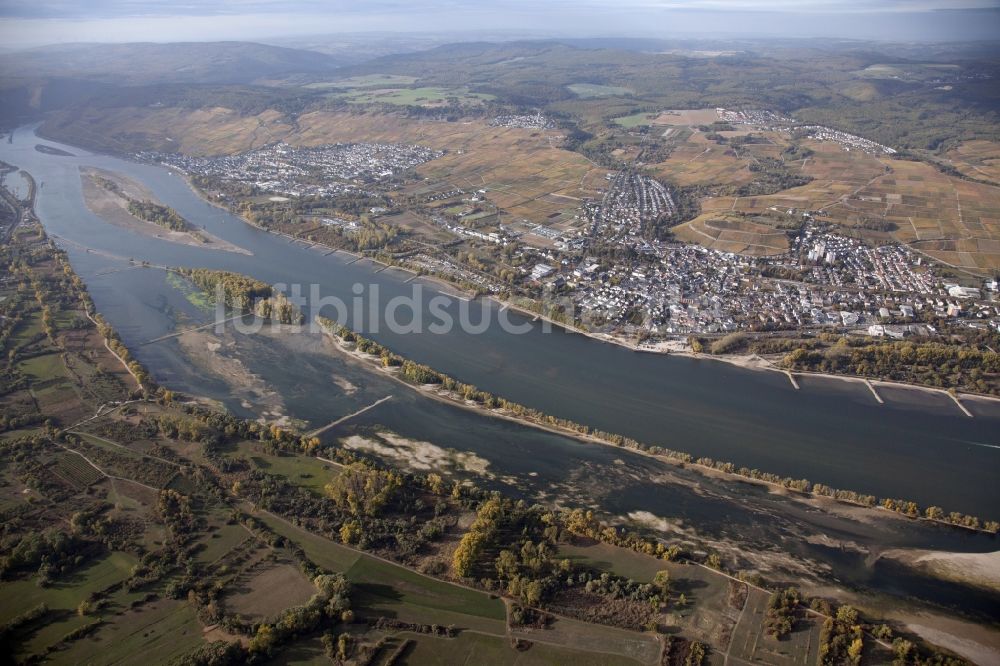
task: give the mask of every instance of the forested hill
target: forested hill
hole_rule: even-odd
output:
[[[326,77],[337,71],[341,58],[316,52],[245,42],[146,44],[71,44],[0,53],[0,127],[9,128],[38,118],[51,111],[124,100],[137,106],[174,105],[180,99],[189,108],[213,107],[254,108],[275,104],[268,93],[259,86],[246,86],[253,82],[298,77]],[[259,99],[255,101],[234,99],[234,95]]]

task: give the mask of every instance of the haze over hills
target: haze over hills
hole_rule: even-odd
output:
[[[260,79],[297,73],[330,73],[343,62],[334,56],[316,52],[248,42],[192,42],[187,43],[66,44],[21,51],[0,56],[0,76],[31,78],[81,78],[124,85],[146,85],[160,83],[247,83]]]
[[[217,104],[232,104],[224,99],[233,92],[224,86],[250,84],[277,78],[330,76],[342,63],[337,57],[312,51],[247,42],[199,42],[189,43],[66,44],[0,53],[0,88],[5,98],[0,110],[0,125],[20,122],[54,110],[82,105],[91,100],[103,104],[121,103],[124,97],[131,104],[142,106],[160,102],[168,104],[179,96],[189,99],[202,99],[206,105],[213,105],[205,96],[214,96]],[[266,104],[270,97],[262,92],[256,102]],[[210,86],[190,92],[188,86]]]

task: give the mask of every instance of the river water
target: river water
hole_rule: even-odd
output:
[[[507,334],[495,323],[476,335],[456,328],[446,334],[393,334],[382,322],[375,333],[367,320],[346,322],[402,354],[511,400],[595,427],[683,451],[872,494],[900,497],[994,519],[1000,507],[1000,407],[981,401],[967,401],[976,418],[964,417],[946,397],[904,389],[879,389],[887,403],[879,406],[864,386],[837,380],[806,378],[797,392],[781,374],[746,370],[714,361],[638,353],[558,329],[547,332],[536,323],[526,335]],[[648,458],[494,419],[425,398],[324,348],[318,336],[229,336],[238,341],[231,353],[277,392],[282,412],[318,427],[390,393],[394,398],[325,436],[338,437],[384,426],[409,439],[474,454],[486,462],[488,482],[515,488],[528,498],[551,501],[569,498],[620,517],[644,513],[668,519],[710,541],[735,540],[746,548],[790,552],[807,566],[823,568],[831,577],[855,586],[962,606],[987,616],[997,610],[996,597],[926,581],[907,572],[877,572],[865,558],[884,548],[920,548],[971,551],[997,550],[996,539],[959,530],[892,520],[879,524],[840,519],[733,480],[707,480]],[[322,293],[352,303],[354,284],[377,285],[382,301],[413,292],[408,275],[339,253],[331,255],[259,230],[198,198],[180,177],[164,169],[100,155],[37,138],[28,126],[0,145],[0,159],[30,172],[39,184],[36,211],[88,285],[95,302],[139,360],[166,386],[217,398],[238,414],[257,416],[256,396],[235,394],[232,387],[193,363],[176,339],[144,345],[183,323],[208,321],[157,269],[130,268],[125,257],[171,266],[206,267],[247,273],[270,283],[319,285]],[[79,166],[107,168],[140,181],[165,203],[208,231],[252,252],[252,256],[170,243],[106,224],[87,210],[82,200]],[[496,320],[496,303],[475,302],[471,319],[478,320],[483,308]],[[34,149],[39,142],[61,148],[73,156],[47,155]],[[699,492],[663,480],[664,473],[701,485]],[[821,544],[816,535],[857,545],[856,549]],[[422,284],[425,303],[438,292],[433,284]],[[461,300],[450,298],[448,310],[457,320]],[[530,323],[529,319],[512,313],[511,322]],[[333,379],[345,379],[354,386],[347,390]]]
[[[494,324],[478,335],[455,328],[448,334],[398,335],[351,321],[351,325],[402,354],[484,389],[545,412],[670,448],[881,496],[891,496],[992,517],[1000,505],[1000,405],[966,401],[977,417],[964,417],[946,396],[901,389],[879,389],[888,404],[880,406],[862,385],[829,379],[803,378],[797,392],[781,374],[745,370],[714,361],[638,353],[558,329],[545,333],[538,324],[526,335],[510,335]],[[406,273],[391,270],[376,274],[377,266],[340,253],[331,256],[250,227],[237,218],[200,200],[181,178],[164,169],[86,153],[78,149],[38,140],[29,128],[21,128],[12,143],[0,142],[0,159],[30,171],[40,184],[36,209],[50,232],[87,247],[170,266],[200,266],[244,272],[271,283],[319,284],[323,295],[336,295],[350,305],[353,284],[377,285],[382,302],[413,290]],[[251,256],[184,246],[154,239],[105,224],[88,211],[81,200],[78,168],[84,163],[114,170],[141,181],[166,203],[200,226],[255,253]],[[116,303],[116,291],[141,286],[141,300],[149,302],[156,278],[125,270],[105,276],[95,286],[95,301],[115,322],[130,347],[160,335],[157,323]],[[84,278],[109,268],[109,261],[63,242]],[[135,350],[156,374],[157,344]],[[40,142],[74,153],[73,157],[44,154],[33,149]],[[475,303],[470,317],[477,322],[483,308],[496,315],[495,303]],[[322,412],[322,403],[296,405],[304,414]],[[424,285],[425,301],[435,293],[433,285]],[[449,308],[457,320],[458,299]]]

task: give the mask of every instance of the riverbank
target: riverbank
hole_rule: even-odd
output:
[[[245,216],[212,199],[192,181],[189,175],[173,166],[163,164],[164,168],[184,179],[191,191],[202,201],[239,219],[246,224],[260,231],[284,238],[291,242],[300,243],[309,247],[325,250],[327,254],[341,253],[353,257],[355,261],[365,260],[382,267],[379,271],[391,269],[407,272],[412,275],[408,281],[419,279],[426,282],[430,282],[449,295],[468,300],[475,298],[476,294],[440,276],[423,273],[410,267],[403,262],[387,262],[367,254],[329,245],[320,241],[311,240],[268,228],[252,221]]]
[[[883,552],[880,557],[893,560],[929,575],[963,584],[975,586],[993,592],[1000,592],[1000,551],[988,553],[959,553],[928,550],[902,550],[894,549]]]
[[[568,332],[579,334],[597,341],[618,346],[636,352],[677,356],[699,360],[712,360],[748,370],[770,371],[793,376],[806,376],[896,388],[922,391],[930,394],[943,395],[956,402],[967,416],[972,416],[958,401],[963,398],[1000,403],[1000,397],[986,394],[939,388],[918,384],[857,375],[837,374],[781,368],[775,361],[756,354],[707,354],[693,351],[689,343],[682,339],[662,341],[654,344],[634,343],[615,335],[591,332],[556,320],[507,300],[492,295],[487,296],[502,306],[506,306],[523,314],[559,327]],[[793,381],[793,387],[800,389],[798,385]]]
[[[537,321],[560,327],[565,331],[579,334],[600,342],[611,344],[636,352],[678,356],[700,360],[711,360],[750,370],[765,370],[784,374],[812,376],[817,378],[874,384],[897,388],[914,389],[937,395],[944,395],[955,402],[966,416],[973,416],[961,404],[960,399],[965,398],[1000,403],[1000,397],[973,392],[945,389],[907,382],[890,381],[874,377],[792,370],[777,366],[776,359],[768,359],[755,354],[725,354],[719,355],[694,352],[686,340],[680,339],[661,341],[656,343],[634,342],[617,335],[593,332],[559,321],[516,302],[512,299],[486,293],[485,298],[493,301],[500,309],[509,308]],[[289,240],[325,250],[329,253],[342,252],[359,260],[364,259],[380,266],[382,270],[393,268],[413,274],[410,280],[419,279],[446,290],[449,295],[467,300],[477,298],[476,294],[440,275],[428,275],[408,266],[404,260],[387,262],[371,256],[299,237],[259,225],[211,198],[193,182],[186,173],[168,165],[167,169],[183,178],[193,193],[204,202],[237,217],[245,223],[257,229]],[[793,379],[792,385],[799,388]]]
[[[139,183],[120,174],[92,167],[80,168],[81,187],[84,203],[91,212],[110,224],[141,234],[170,242],[188,246],[252,255],[250,251],[222,239],[202,229],[195,231],[175,231],[140,219],[131,214],[128,209],[129,199],[159,203],[152,192]],[[105,179],[115,184],[120,195],[98,184],[98,179]]]
[[[482,394],[476,388],[456,383],[456,389],[445,388],[439,383],[426,383],[418,385],[401,377],[399,364],[409,362],[387,350],[390,359],[396,359],[397,363],[387,362],[381,353],[375,355],[360,350],[357,345],[345,340],[329,325],[333,322],[320,322],[321,329],[333,341],[335,348],[371,366],[413,390],[450,404],[585,442],[621,448],[661,461],[692,468],[706,476],[722,476],[767,488],[771,492],[790,496],[819,508],[823,501],[838,503],[900,519],[921,521],[994,534],[996,525],[991,521],[981,524],[978,518],[956,514],[953,520],[933,518],[903,511],[904,501],[895,499],[882,500],[883,506],[878,498],[849,491],[833,489],[821,484],[814,484],[757,471],[738,469],[730,463],[715,461],[655,446],[650,446],[610,433],[592,434],[588,428],[575,424],[561,425],[560,420],[522,407],[491,395],[489,402],[512,405],[514,410],[503,407],[491,407],[483,402],[466,397],[470,392]],[[423,368],[426,374],[454,381],[428,368]],[[514,413],[522,409],[526,413]]]

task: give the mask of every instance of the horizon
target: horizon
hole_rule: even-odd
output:
[[[194,42],[219,41],[272,41],[370,34],[447,37],[455,41],[477,41],[510,33],[518,38],[753,39],[838,39],[885,42],[918,42],[993,41],[1000,32],[1000,4],[994,0],[965,0],[956,3],[939,0],[883,0],[873,3],[852,2],[840,5],[822,0],[813,0],[803,5],[777,0],[685,0],[681,1],[633,0],[612,7],[600,2],[568,3],[563,0],[545,0],[536,3],[508,0],[484,8],[462,0],[423,0],[415,5],[385,0],[359,7],[348,2],[322,3],[303,0],[288,4],[264,0],[223,0],[178,6],[156,0],[145,1],[108,0],[84,9],[51,0],[36,2],[14,1],[0,6],[0,30],[6,47],[17,49],[69,43]]]

